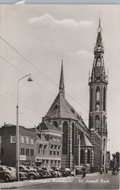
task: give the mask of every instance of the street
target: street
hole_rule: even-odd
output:
[[[36,184],[19,188],[16,189],[119,189],[119,175],[114,175],[116,176],[111,175],[111,173],[107,174],[104,174],[102,175],[96,174],[98,175],[89,175],[84,178],[78,177],[78,176],[74,178],[73,177],[73,181],[68,183],[52,183],[40,184]]]

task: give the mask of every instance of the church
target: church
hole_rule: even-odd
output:
[[[92,70],[90,75],[88,84],[89,88],[89,114],[89,121],[87,126],[82,118],[70,104],[67,100],[65,94],[64,73],[63,62],[62,60],[61,69],[59,87],[58,93],[54,101],[44,117],[42,118],[42,122],[38,124],[37,128],[31,129],[27,129],[20,125],[20,163],[27,165],[35,165],[48,168],[55,167],[61,168],[59,167],[69,168],[72,170],[77,166],[85,166],[88,172],[92,172],[99,171],[100,167],[106,168],[108,164],[107,163],[107,137],[108,133],[107,128],[107,110],[106,106],[107,100],[107,91],[108,79],[105,71],[104,54],[104,49],[102,39],[102,29],[100,19],[99,24],[97,31],[97,36],[96,43],[94,49],[94,56]],[[5,124],[0,130],[0,159],[2,162],[2,164],[6,164],[10,166],[14,166],[16,162],[15,151],[15,144],[16,126]],[[12,155],[12,164],[10,159]]]
[[[107,96],[107,86],[108,82],[106,72],[105,74],[104,55],[104,49],[102,39],[102,31],[100,19],[99,20],[99,24],[97,32],[97,37],[95,46],[94,51],[94,57],[91,75],[90,74],[89,81],[89,114],[88,112],[89,118],[88,128],[83,119],[68,102],[65,97],[64,71],[63,64],[63,60],[61,66],[61,70],[59,86],[59,90],[57,95],[54,101],[46,114],[42,119],[42,123],[46,124],[50,126],[54,126],[54,130],[55,129],[62,134],[61,147],[61,167],[65,167],[67,168],[74,169],[74,167],[78,165],[82,165],[87,167],[88,171],[98,171],[100,167],[106,167],[107,138],[107,111],[106,106]],[[39,124],[37,128],[40,132]]]

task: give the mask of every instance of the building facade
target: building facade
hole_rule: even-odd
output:
[[[16,166],[16,127],[15,125],[7,124],[3,124],[5,125],[0,128],[0,133],[1,143],[0,148],[1,146],[0,155],[1,164],[4,164],[8,166]],[[34,164],[35,156],[35,152],[34,154],[35,148],[35,142],[34,144],[35,138],[35,133],[33,129],[28,129],[22,126],[20,126],[19,129],[20,133],[19,140],[20,144],[19,149],[20,154],[19,157],[19,163],[25,165],[32,165]]]
[[[61,168],[61,151],[62,145],[61,147],[62,136],[62,132],[56,128],[55,129],[54,125],[47,122],[42,121],[42,123],[40,123],[36,129],[36,140],[35,157],[35,164],[40,167],[50,168],[54,167],[59,168]]]
[[[99,135],[99,139],[103,140],[102,141],[101,145],[101,154],[99,151],[99,153],[101,156],[100,166],[106,167],[106,161],[107,141],[107,111],[106,107],[107,99],[107,89],[108,81],[107,76],[105,72],[104,57],[104,49],[102,39],[102,30],[100,21],[99,19],[99,24],[97,37],[96,44],[94,50],[94,57],[92,71],[91,75],[89,79],[89,90],[90,94],[89,109],[89,130],[93,130],[94,129]],[[96,150],[94,153],[94,158],[96,161],[97,159],[98,154]],[[100,164],[95,162],[94,161],[95,167]],[[94,139],[93,141],[91,136],[91,140],[93,144],[94,143]]]

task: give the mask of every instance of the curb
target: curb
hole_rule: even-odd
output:
[[[68,182],[72,182],[74,179],[73,175],[72,177],[68,177],[56,178],[40,179],[36,180],[28,180],[17,182],[2,183],[0,185],[0,189],[18,188],[19,187],[32,185],[37,184],[51,183],[51,182],[55,183],[59,183],[64,182],[62,183]]]
[[[2,183],[0,183],[0,189],[9,189],[9,188],[11,189],[21,187],[28,186],[36,184],[52,183],[65,183],[72,182],[76,179],[78,179],[82,177],[80,176],[75,176],[77,177],[71,176],[67,177],[53,178],[42,179],[34,180],[28,180],[16,182]],[[97,173],[91,173],[87,174],[87,176],[95,176],[99,174]]]

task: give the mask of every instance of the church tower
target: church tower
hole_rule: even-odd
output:
[[[106,161],[107,142],[107,112],[106,108],[107,98],[107,89],[108,81],[107,76],[105,72],[104,57],[104,49],[102,39],[102,33],[101,22],[99,18],[99,24],[97,32],[97,37],[95,46],[94,51],[94,57],[92,70],[91,75],[89,79],[89,91],[90,95],[89,108],[89,128],[90,130],[93,129],[99,134],[102,140],[102,145],[101,150],[102,154],[101,161],[101,167],[102,165],[105,169]]]

